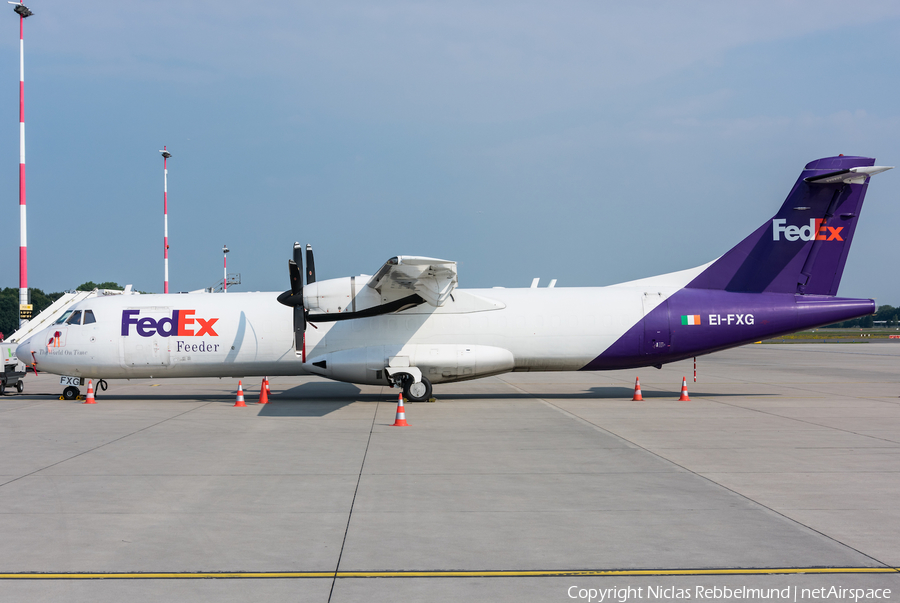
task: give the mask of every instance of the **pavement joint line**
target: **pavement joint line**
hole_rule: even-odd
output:
[[[822,398],[827,397],[828,392],[820,392],[816,390],[805,387],[799,387],[805,385],[807,386],[812,385],[822,386],[827,385],[853,385],[864,384],[869,385],[873,383],[869,381],[859,381],[857,382],[796,382],[788,384],[763,384],[768,385],[777,386],[783,388],[794,389],[805,392],[820,394],[819,396],[784,396],[789,399],[800,398]],[[846,398],[862,400],[879,399],[894,400],[893,396],[853,396],[847,395]],[[895,400],[894,404],[898,404]]]
[[[828,425],[823,425],[813,421],[807,420],[797,417],[786,416],[773,412],[757,408],[749,408],[723,400],[714,400],[716,403],[734,408],[739,408],[747,411],[754,412],[783,419],[797,422],[829,430],[833,430],[879,441],[887,442],[893,444],[900,444],[900,442],[886,438],[860,433],[850,430]]]
[[[707,396],[699,394],[693,394],[695,400],[702,400],[735,408],[751,412],[756,412],[780,418],[794,421],[825,429],[831,429],[865,438],[869,438],[894,444],[900,444],[900,442],[885,438],[859,433],[852,431],[797,418],[783,415],[761,409],[744,406],[723,400],[715,399],[715,396]],[[805,388],[797,387],[801,384],[783,384],[782,387],[808,392],[820,393]],[[789,399],[808,398],[813,398],[818,399],[826,396],[785,396]],[[854,396],[848,396],[848,398],[859,399],[869,399],[869,398]],[[744,382],[753,385],[758,385],[757,383],[751,382]],[[653,389],[652,385],[643,389]],[[809,384],[816,384],[812,382]]]
[[[707,476],[696,472],[658,453],[632,441],[625,437],[580,417],[550,402],[507,382],[509,386],[529,395],[561,413],[575,419],[580,422],[587,423],[597,430],[606,433],[623,441],[630,445],[641,449],[654,456],[733,494],[790,522],[813,532],[829,540],[847,548],[877,563],[883,567],[891,566],[858,549],[777,510],[727,486],[714,480]]]
[[[338,575],[342,556],[346,543],[356,498],[358,493],[369,447],[371,443],[380,402],[376,402],[366,446],[363,456],[359,471],[358,478],[348,514],[346,527],[334,572],[331,573],[332,578],[332,582],[328,598],[328,602],[330,603]]]
[[[124,439],[168,421],[199,409],[212,403],[211,401],[173,416],[167,418],[104,443],[61,460],[2,483],[0,483],[0,488],[12,483],[73,459]]]
[[[666,576],[751,575],[786,575],[809,574],[825,575],[844,574],[900,574],[900,568],[894,567],[774,567],[770,568],[704,568],[615,570],[611,569],[553,570],[404,570],[318,572],[304,571],[248,572],[235,571],[183,572],[80,572],[49,573],[32,572],[0,573],[0,580],[172,580],[198,579],[298,579],[321,578],[345,579],[374,578],[440,578],[531,577],[604,576],[621,577]]]
[[[831,354],[838,354],[847,353],[846,348],[845,350],[817,349],[812,349],[808,348],[800,349],[801,348],[793,349],[789,346],[784,349],[799,353],[804,352],[824,353]],[[850,352],[851,354],[860,355],[886,357],[897,358],[897,354],[874,353],[864,352]],[[861,341],[857,343],[871,343]],[[805,344],[808,345],[818,345],[816,344]]]

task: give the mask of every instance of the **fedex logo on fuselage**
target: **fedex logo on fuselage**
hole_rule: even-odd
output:
[[[131,326],[134,325],[136,333],[143,337],[150,337],[156,335],[163,337],[177,336],[181,337],[200,336],[219,336],[213,328],[219,318],[211,318],[207,319],[194,316],[196,310],[173,310],[171,316],[157,319],[149,316],[140,317],[140,309],[131,309],[122,311],[121,336],[127,336],[131,334]]]
[[[824,224],[824,219],[819,219],[811,218],[808,224],[801,227],[794,225],[786,226],[786,219],[773,219],[773,240],[780,241],[780,234],[783,233],[786,240],[791,241],[801,240],[806,241],[815,240],[831,241],[833,240],[844,241],[840,234],[844,227],[831,227]]]

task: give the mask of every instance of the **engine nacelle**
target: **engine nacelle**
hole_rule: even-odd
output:
[[[515,365],[515,359],[510,351],[502,348],[490,346],[455,344],[412,344],[401,346],[375,346],[355,348],[328,353],[308,359],[306,367],[312,373],[340,381],[362,384],[381,385],[389,383],[387,368],[391,366],[394,371],[402,371],[403,366],[418,368],[423,376],[433,383],[460,381],[504,373],[512,370]]]
[[[351,277],[345,277],[314,282],[305,286],[303,292],[304,305],[312,313],[332,313],[355,312],[376,306],[381,303],[381,297],[379,293],[366,285],[371,277],[366,275]]]

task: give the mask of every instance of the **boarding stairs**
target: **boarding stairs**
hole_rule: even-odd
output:
[[[138,293],[133,291],[131,285],[127,285],[124,290],[95,289],[90,291],[71,291],[67,292],[36,316],[22,325],[17,331],[4,340],[4,343],[20,343],[35,333],[51,325],[74,304],[93,297],[113,295],[129,295]]]

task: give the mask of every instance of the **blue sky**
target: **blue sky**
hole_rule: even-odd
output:
[[[30,286],[54,292],[89,280],[130,283],[145,291],[162,292],[162,145],[173,153],[169,171],[170,284],[175,292],[211,286],[221,279],[221,244],[230,246],[229,271],[242,273],[241,291],[285,289],[292,241],[314,244],[320,279],[374,272],[391,255],[424,255],[457,260],[461,287],[527,286],[533,277],[559,278],[559,286],[603,285],[699,265],[720,255],[776,212],[805,162],[838,153],[875,156],[879,165],[900,164],[900,5],[895,2],[818,2],[698,3],[392,2],[72,2],[32,0],[26,26],[26,107]],[[891,275],[900,174],[891,171],[873,179],[839,293],[900,306],[900,280]],[[0,123],[0,217],[3,226],[0,286],[18,286],[18,18],[10,9],[0,20]]]

